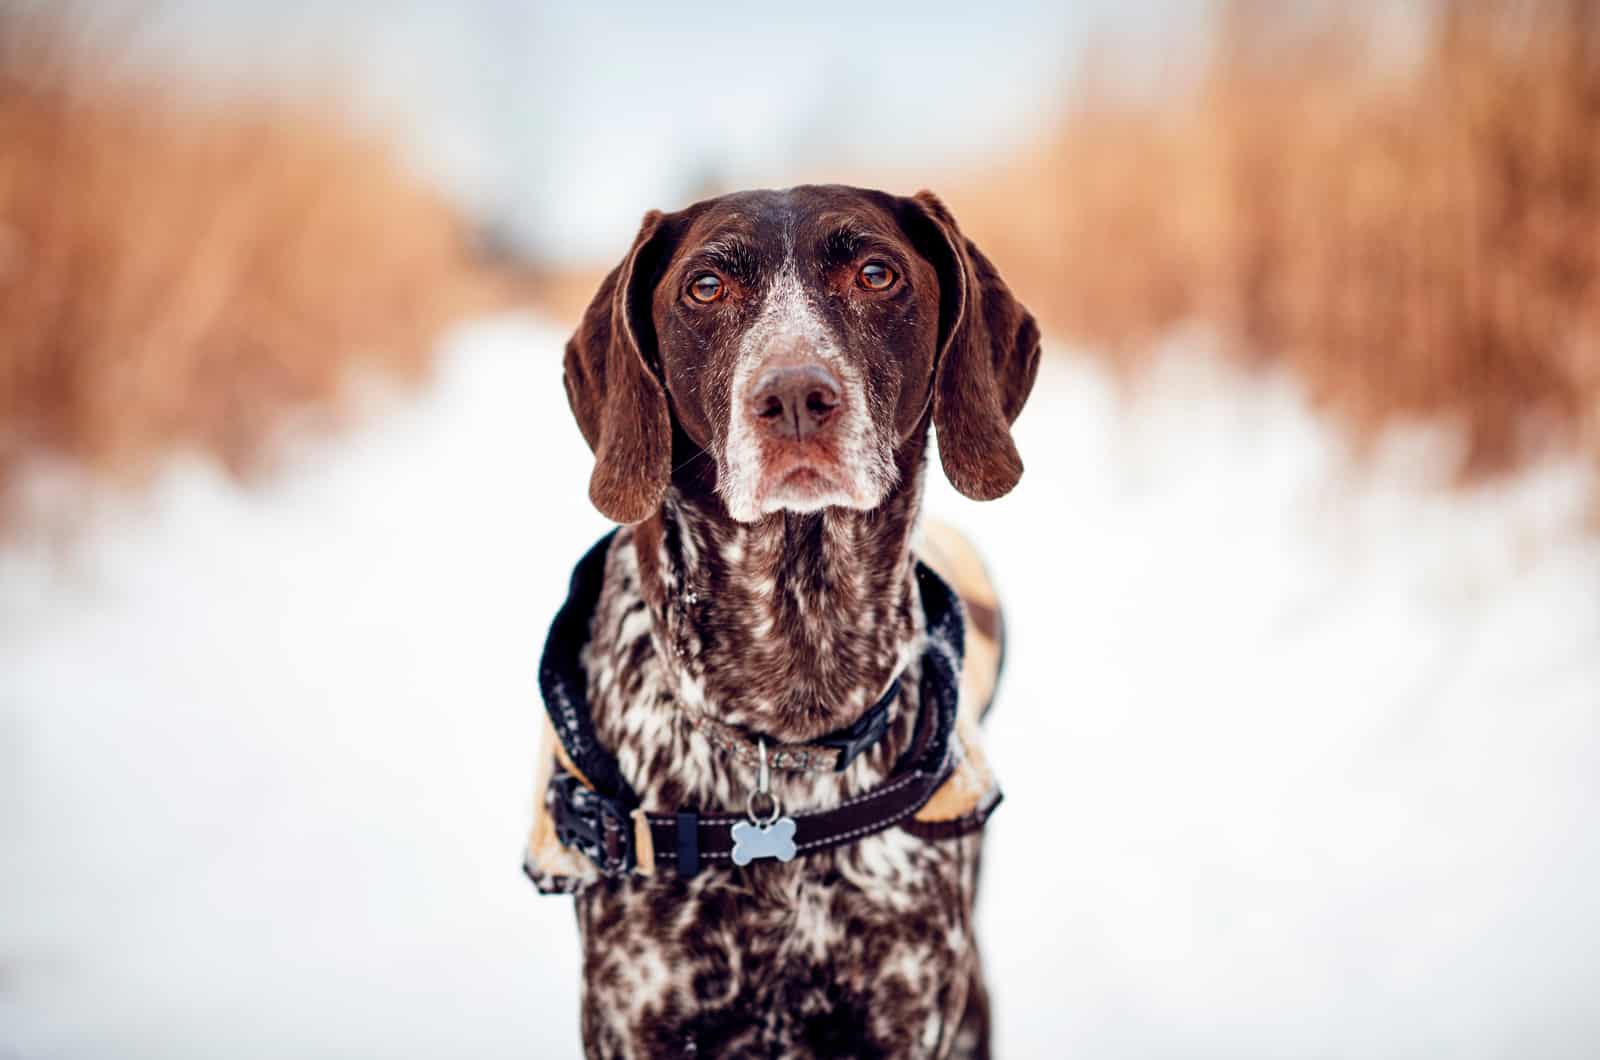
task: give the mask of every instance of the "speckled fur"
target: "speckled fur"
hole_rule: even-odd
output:
[[[895,828],[847,847],[782,864],[764,861],[743,869],[714,868],[686,882],[673,875],[598,882],[576,897],[584,957],[583,1034],[591,1057],[706,1055],[940,1057],[977,1055],[985,1017],[972,911],[980,836],[930,842]],[[919,490],[915,471],[909,485],[873,514],[836,509],[809,515],[775,515],[751,526],[709,516],[702,506],[674,491],[659,518],[617,534],[584,657],[597,731],[646,807],[740,808],[754,783],[752,771],[715,749],[685,718],[686,704],[727,703],[724,717],[770,718],[772,691],[741,697],[731,684],[772,670],[815,707],[790,731],[765,729],[785,741],[846,725],[864,710],[903,664],[907,671],[886,738],[840,774],[776,772],[772,784],[787,809],[820,810],[883,781],[909,741],[917,707],[921,622],[908,545]],[[814,656],[844,643],[857,649],[821,667]],[[732,664],[755,649],[768,652],[772,666]],[[762,588],[775,583],[794,587],[781,595]]]

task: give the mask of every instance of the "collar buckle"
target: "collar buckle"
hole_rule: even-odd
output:
[[[837,748],[839,753],[835,771],[842,772],[861,754],[880,740],[886,733],[888,726],[888,709],[900,690],[900,678],[896,677],[882,697],[852,725],[815,741],[818,745]]]
[[[611,877],[626,875],[636,864],[632,825],[628,814],[620,804],[587,787],[575,776],[563,772],[551,777],[548,802],[557,838],[563,845],[583,855],[595,864],[603,875]]]

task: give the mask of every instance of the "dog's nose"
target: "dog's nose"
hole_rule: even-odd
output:
[[[819,363],[775,366],[761,373],[749,394],[749,406],[759,428],[777,437],[799,440],[810,438],[829,423],[840,404],[840,385],[833,375]]]

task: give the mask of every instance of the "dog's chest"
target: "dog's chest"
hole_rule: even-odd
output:
[[[594,1055],[945,1055],[958,1025],[975,961],[971,913],[979,837],[930,842],[895,828],[832,851],[813,854],[790,863],[758,862],[746,868],[710,867],[686,881],[673,874],[600,881],[576,898],[584,955],[584,1033]],[[662,665],[649,611],[640,595],[630,543],[622,537],[612,555],[584,657],[595,730],[649,811],[742,809],[756,777],[693,730],[681,705],[688,690]],[[918,703],[916,673],[907,672],[906,695],[884,746],[864,754],[845,774],[775,772],[772,788],[793,813],[819,808],[881,782],[891,768],[887,745],[906,743]]]

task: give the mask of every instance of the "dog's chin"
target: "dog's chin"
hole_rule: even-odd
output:
[[[837,477],[823,472],[813,467],[806,466],[793,469],[780,476],[766,488],[758,491],[757,502],[762,515],[781,511],[800,512],[815,512],[832,506],[861,507],[857,496],[838,482]]]

